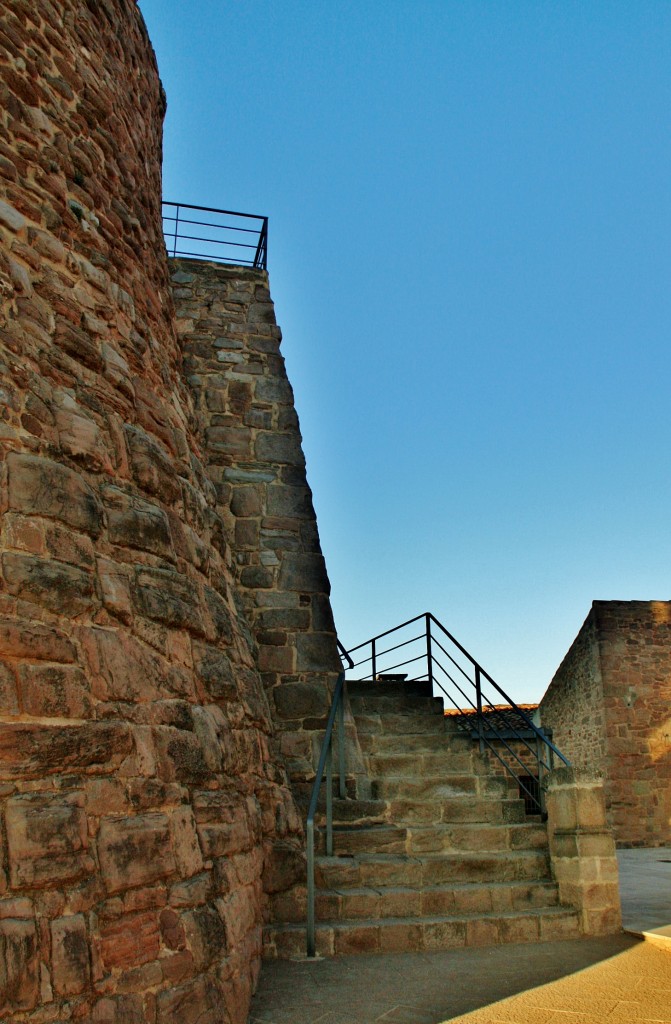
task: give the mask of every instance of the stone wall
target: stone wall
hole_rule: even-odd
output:
[[[265,271],[192,260],[170,260],[178,330],[184,346],[185,370],[195,398],[204,458],[233,541],[233,569],[246,615],[259,648],[258,662],[278,735],[279,752],[291,773],[294,789],[303,804],[307,797],[330,703],[329,692],[340,668],[325,562],[322,554],[291,387],[280,348],[281,333],[276,321]]]
[[[597,601],[540,704],[543,723],[552,726],[555,741],[576,767],[603,771],[608,815],[619,846],[657,846],[671,843],[671,602],[641,602]]]
[[[286,880],[288,863],[299,871],[301,825],[282,765],[272,756],[272,716],[256,663],[257,649],[236,589],[238,568],[221,499],[206,472],[194,401],[183,374],[160,220],[161,127],[165,103],[143,22],[133,0],[12,0],[3,4],[0,41],[0,1019],[178,1024],[243,1021],[259,965],[264,896]]]

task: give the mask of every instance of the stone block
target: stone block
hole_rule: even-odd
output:
[[[128,970],[154,960],[158,957],[160,946],[158,919],[155,910],[137,914],[126,914],[100,927],[100,951],[103,962],[109,972],[117,968]]]
[[[300,434],[293,432],[262,431],[256,436],[255,451],[256,459],[260,462],[283,465],[304,466],[305,461],[300,441]]]
[[[99,557],[97,566],[103,604],[105,608],[109,613],[128,625],[132,620],[131,581],[129,569],[107,558]]]
[[[153,730],[159,763],[159,776],[166,781],[176,781],[185,785],[194,784],[201,784],[212,776],[212,771],[207,762],[200,740],[193,732],[165,726]]]
[[[287,517],[303,519],[314,517],[314,512],[311,492],[308,486],[273,485],[267,488],[267,515],[272,516]]]
[[[151,569],[147,567],[137,569],[134,591],[135,602],[141,614],[148,618],[178,629],[185,629],[204,637],[203,615],[198,587],[195,583],[183,574],[171,569]]]
[[[132,738],[130,728],[126,723],[118,721],[95,721],[82,724],[47,725],[39,723],[16,722],[11,724],[0,723],[0,778],[38,777],[42,775],[85,769],[109,771],[118,766],[132,748]]]
[[[168,949],[175,950],[180,950],[185,948],[186,942],[186,936],[181,918],[172,908],[166,908],[161,911],[159,918],[160,928],[162,940]]]
[[[325,672],[330,671],[338,673],[341,669],[341,665],[337,649],[335,634],[310,632],[298,635],[296,639],[296,672]]]
[[[170,560],[174,559],[174,554],[167,515],[162,508],[135,495],[130,495],[116,487],[107,487],[102,496],[107,508],[109,539],[112,544],[148,551]]]
[[[227,943],[226,930],[221,918],[213,906],[208,905],[194,909],[184,914],[182,919],[188,947],[192,954],[197,971],[206,970],[214,961],[222,958],[227,950]]]
[[[63,996],[77,995],[88,987],[90,976],[90,960],[85,917],[81,914],[75,914],[54,919],[51,923],[52,967],[52,981],[55,992]]]
[[[222,1024],[222,991],[211,976],[200,975],[183,985],[169,988],[160,992],[157,997],[157,1024]]]
[[[238,687],[230,660],[219,648],[194,641],[193,646],[194,665],[206,694],[210,699],[230,702],[238,698]]]
[[[75,650],[70,640],[58,629],[34,623],[23,622],[1,616],[0,621],[0,657],[23,658],[35,661],[45,661],[71,663],[76,660]]]
[[[6,808],[6,823],[10,880],[14,889],[50,886],[84,879],[93,872],[95,865],[88,851],[88,836],[86,815],[83,806],[83,794],[49,794],[39,793],[10,798]]]
[[[150,883],[169,876],[176,871],[175,857],[172,850],[168,816],[161,813],[151,813],[134,817],[110,818],[101,820],[98,841],[98,852],[103,880],[108,892],[112,893]]]
[[[19,714],[19,708],[17,690],[17,683],[14,669],[8,664],[0,662],[0,706],[3,710],[3,713],[9,716],[14,716]]]
[[[278,717],[282,719],[289,720],[317,717],[327,714],[331,702],[326,686],[322,683],[287,683],[281,684],[273,689],[273,698]]]
[[[164,697],[189,697],[193,695],[191,678],[177,665],[173,665],[156,653],[153,649],[124,630],[94,628],[81,631],[81,642],[86,658],[92,691],[100,700],[115,701],[146,702]]]
[[[170,814],[170,826],[172,838],[172,844],[178,873],[184,878],[188,878],[203,871],[203,860],[198,837],[194,815],[190,806],[181,806]]]
[[[149,1021],[153,1021],[155,1015],[146,1013],[143,997],[140,993],[116,996],[106,996],[98,1000],[95,1005],[92,1018],[93,1024],[148,1024]]]
[[[206,585],[203,588],[203,601],[204,607],[203,626],[209,639],[228,646],[232,643],[233,633],[231,613],[226,602],[218,591]]]
[[[246,486],[238,486],[233,488],[230,506],[232,514],[237,517],[247,517],[259,515],[261,512],[261,500],[258,488],[248,485]]]
[[[65,466],[48,459],[36,456],[11,453],[7,459],[9,478],[9,508],[26,513],[60,520],[74,528],[97,538],[103,528],[103,512],[101,503],[90,486],[82,476]]]
[[[278,583],[280,589],[308,593],[320,592],[326,594],[331,592],[323,556],[318,554],[293,552],[286,552],[283,558]]]
[[[91,574],[72,565],[51,559],[44,559],[34,555],[6,551],[2,556],[2,569],[8,592],[47,608],[53,613],[74,617],[90,609],[95,604],[93,578]]]
[[[92,710],[92,701],[88,691],[88,685],[84,673],[75,666],[24,664],[19,667],[19,691],[24,712],[28,715],[67,718],[90,718]]]
[[[123,429],[129,452],[133,476],[137,484],[149,494],[156,496],[170,505],[181,497],[181,491],[173,463],[169,453],[161,442],[139,427],[126,424]]]
[[[37,1003],[39,996],[39,967],[37,931],[34,920],[18,920],[9,918],[0,920],[0,1013],[6,1014],[33,1009]]]

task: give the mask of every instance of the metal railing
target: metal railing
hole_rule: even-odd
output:
[[[314,957],[316,949],[315,902],[315,819],[322,781],[326,771],[326,851],[328,856],[333,855],[333,735],[336,716],[338,720],[338,743],[339,795],[342,800],[346,796],[345,757],[344,705],[345,693],[345,670],[338,675],[327,722],[326,729],[312,791],[306,823],[307,867],[307,957]],[[354,664],[339,640],[338,646],[342,660],[350,669]]]
[[[163,211],[163,229],[167,253],[173,257],[187,257],[267,270],[268,217],[181,203],[164,201],[162,205]]]
[[[385,678],[409,681],[430,681],[434,691],[439,690],[456,711],[457,727],[479,742],[481,752],[488,748],[515,781],[529,811],[543,811],[542,779],[545,772],[552,770],[555,755],[568,767],[570,763],[546,735],[431,613],[424,613],[347,651],[338,641],[343,669],[336,683],[311,795],[306,824],[307,852],[307,957],[314,957],[316,950],[315,897],[315,819],[322,781],[326,772],[326,854],[333,855],[333,739],[335,723],[338,719],[339,765],[339,796],[346,797],[346,775],[344,729],[344,704],[346,693],[346,673],[368,666],[367,672],[357,672],[355,678],[361,681],[384,682]],[[527,750],[536,769],[535,775],[525,759]],[[494,742],[507,752],[510,761],[495,747]],[[351,655],[365,655],[355,662]],[[511,742],[519,744],[517,751],[510,746]],[[495,690],[493,699],[486,685]]]
[[[457,728],[479,742],[481,752],[488,750],[515,781],[528,807],[536,812],[544,813],[543,775],[553,769],[555,756],[568,766],[568,760],[552,742],[549,735],[534,723],[531,717],[517,705],[470,654],[431,613],[424,613],[349,650],[349,655],[358,659],[350,668],[359,670],[356,679],[381,680],[404,669],[401,677],[415,681],[430,680],[435,694],[442,695],[452,709]]]

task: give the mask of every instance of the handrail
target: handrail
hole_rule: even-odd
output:
[[[487,747],[519,785],[520,790],[539,811],[544,812],[543,796],[540,786],[544,772],[552,769],[554,755],[568,767],[569,762],[548,736],[508,695],[492,677],[431,612],[424,612],[348,650],[350,655],[368,653],[356,661],[357,668],[370,662],[371,672],[362,678],[374,680],[382,673],[423,662],[427,670],[412,678],[425,679],[444,694],[448,701],[465,718],[460,727],[469,729],[478,741],[482,753]],[[409,639],[401,638],[381,649],[379,642],[412,626],[423,620],[423,630]],[[394,664],[385,664],[384,659],[402,647],[412,647],[408,654],[416,655]],[[484,684],[490,684],[507,709],[506,716],[496,705],[496,698],[490,699],[483,689]],[[461,685],[445,666],[437,652],[442,653],[460,674]],[[443,645],[445,637],[462,657],[461,664]],[[523,759],[527,750],[536,765],[535,777]],[[530,774],[540,795],[529,789],[525,779]],[[475,689],[472,700],[463,688],[467,683]],[[493,745],[498,742],[508,753],[510,761]],[[508,740],[521,743],[523,749],[515,751]],[[517,728],[509,721],[512,715],[518,720]],[[459,696],[455,701],[454,692]]]
[[[190,257],[229,264],[249,266],[258,269],[267,269],[268,223],[267,216],[182,203],[163,201],[163,229],[168,255],[174,257]],[[183,216],[181,211],[195,211],[214,215],[206,220]],[[184,226],[207,229],[206,233],[185,233]],[[183,248],[183,242],[204,243],[199,246],[189,246],[188,250]],[[240,219],[258,224],[246,227],[238,223]],[[235,218],[234,223],[226,223],[221,218]],[[239,250],[247,250],[244,256]]]
[[[306,823],[307,859],[307,957],[314,957],[316,949],[315,906],[315,875],[314,822],[322,780],[326,768],[326,855],[331,856],[333,852],[333,820],[332,739],[335,720],[338,713],[340,746],[339,753],[339,798],[345,798],[344,729],[344,708],[345,674],[343,670],[338,677],[327,722],[326,729],[312,791]],[[339,643],[341,653],[347,654]]]

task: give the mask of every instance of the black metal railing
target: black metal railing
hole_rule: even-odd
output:
[[[326,771],[326,852],[329,857],[333,852],[333,738],[336,716],[338,721],[338,745],[339,797],[346,798],[344,704],[346,694],[345,685],[345,670],[338,674],[317,769],[313,785],[306,823],[307,873],[307,957],[314,957],[316,950],[315,899],[315,819],[322,781]],[[337,641],[341,659],[346,667],[352,668],[354,664],[341,643]]]
[[[359,680],[383,681],[385,676],[398,676],[414,681],[431,681],[434,694],[443,696],[459,731],[478,741],[481,753],[488,750],[514,780],[528,810],[544,814],[543,775],[553,769],[555,756],[568,766],[569,762],[552,742],[548,733],[534,723],[530,715],[517,705],[470,654],[431,613],[425,613],[348,650],[348,656],[356,660],[349,668]]]
[[[263,269],[267,269],[268,220],[265,216],[164,201],[163,206],[163,231],[168,255],[174,257],[186,257]]]

